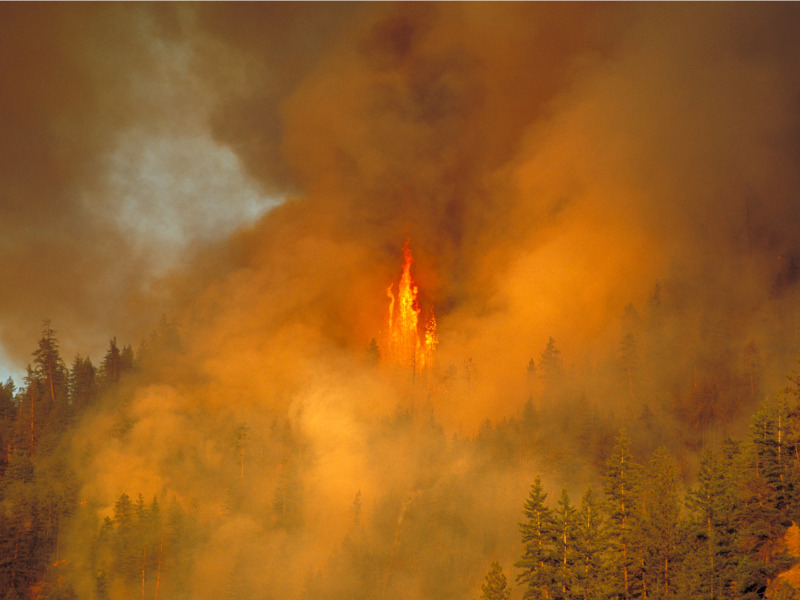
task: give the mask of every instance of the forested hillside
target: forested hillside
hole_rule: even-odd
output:
[[[576,415],[571,431],[582,434],[576,441],[558,437],[571,430],[556,423],[561,409],[538,406],[539,391],[521,402],[519,416],[496,423],[487,420],[475,436],[449,436],[428,410],[397,406],[395,414],[368,425],[366,443],[380,457],[382,445],[410,469],[387,476],[402,483],[366,497],[356,488],[341,535],[321,545],[310,521],[323,499],[310,497],[314,465],[321,461],[298,420],[271,410],[264,422],[222,427],[213,441],[220,451],[215,493],[222,503],[209,515],[206,498],[186,498],[175,481],[152,496],[123,482],[110,506],[87,494],[86,465],[140,427],[131,401],[144,386],[162,385],[174,366],[162,357],[181,346],[177,330],[165,322],[136,352],[113,339],[98,366],[78,355],[68,367],[61,356],[56,331],[46,322],[25,379],[18,388],[11,379],[2,386],[0,434],[4,451],[0,463],[0,586],[6,599],[203,598],[203,582],[230,598],[395,598],[411,590],[416,597],[597,599],[626,598],[790,598],[792,577],[779,575],[800,561],[790,539],[796,532],[800,497],[800,377],[796,371],[754,411],[747,435],[704,446],[690,467],[680,468],[673,451],[640,442],[634,447],[625,428],[611,432],[613,417],[598,425],[592,445],[578,414],[589,406],[551,389]],[[537,385],[546,389],[561,359],[552,338],[537,362],[542,366]],[[106,447],[84,440],[82,424],[106,420]],[[301,583],[282,577],[281,571],[314,548]],[[221,523],[228,533],[228,556],[209,563],[208,546],[216,547]],[[180,446],[169,461],[193,461]],[[643,421],[622,419],[622,427],[640,427]]]
[[[587,600],[800,598],[800,423],[800,3],[270,2],[2,3],[0,11],[0,382],[0,464],[0,600]]]

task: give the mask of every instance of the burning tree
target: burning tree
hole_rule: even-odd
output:
[[[420,309],[418,299],[418,288],[411,275],[411,266],[414,260],[410,247],[410,240],[406,239],[403,249],[403,264],[401,277],[397,285],[397,293],[394,292],[394,282],[387,287],[387,296],[389,300],[388,329],[382,355],[384,360],[398,365],[410,367],[414,373],[432,369],[434,351],[438,344],[436,329],[436,320],[432,309],[427,320],[424,330],[420,335]]]

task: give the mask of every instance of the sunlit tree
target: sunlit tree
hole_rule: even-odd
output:
[[[524,600],[535,599],[551,599],[554,581],[554,565],[557,561],[554,551],[553,540],[555,525],[552,514],[546,503],[547,495],[542,486],[541,479],[536,477],[523,508],[524,521],[519,525],[523,546],[523,553],[521,559],[514,566],[521,570],[516,579],[517,583],[526,586],[523,595]]]
[[[577,511],[571,503],[567,490],[563,489],[553,514],[554,528],[553,532],[554,546],[554,558],[557,562],[554,569],[554,590],[556,598],[573,598],[577,574],[576,567],[580,560],[577,542]]]
[[[634,462],[630,453],[630,442],[624,430],[621,431],[611,455],[606,462],[606,472],[604,480],[604,489],[608,502],[610,543],[612,563],[618,576],[616,582],[619,596],[627,600],[632,597],[635,559],[632,533],[635,505],[635,493],[640,467]]]

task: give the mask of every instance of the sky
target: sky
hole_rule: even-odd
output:
[[[686,294],[695,321],[710,311],[746,312],[739,335],[747,336],[765,300],[796,278],[797,242],[797,15],[794,6],[663,6],[354,4],[308,5],[9,5],[3,7],[0,65],[6,82],[0,103],[0,240],[5,293],[0,296],[0,357],[5,372],[22,373],[46,318],[58,332],[67,363],[79,352],[98,361],[112,336],[135,347],[164,315],[180,319],[201,292],[256,264],[303,261],[304,244],[353,288],[331,290],[309,265],[293,265],[309,293],[372,312],[382,300],[362,267],[390,282],[405,237],[412,237],[423,296],[436,308],[459,343],[491,356],[501,339],[510,354],[536,354],[551,334],[576,354],[605,333],[629,302],[641,307],[657,282],[673,294]],[[347,345],[368,343],[376,324],[344,322],[323,333]]]
[[[0,372],[20,382],[46,319],[57,332],[66,365],[79,353],[99,364],[111,338],[137,350],[164,319],[174,325],[181,343],[148,365],[155,373],[117,405],[113,398],[75,425],[73,456],[82,497],[91,498],[98,515],[109,514],[121,489],[193,507],[207,534],[196,565],[220,575],[198,580],[196,597],[220,597],[237,548],[257,588],[271,577],[287,586],[282,572],[262,575],[253,558],[280,548],[294,559],[288,583],[302,582],[307,569],[339,545],[356,490],[363,494],[365,513],[401,523],[407,506],[428,510],[450,482],[477,473],[499,498],[480,497],[464,509],[468,523],[490,510],[503,523],[512,518],[533,470],[454,452],[434,466],[418,455],[479,431],[485,422],[520,417],[528,400],[555,420],[549,436],[569,438],[585,414],[654,421],[640,436],[686,448],[689,424],[702,434],[700,391],[716,394],[712,422],[741,427],[760,398],[783,383],[800,345],[800,168],[800,6],[794,3],[86,3],[5,3],[0,6]],[[426,394],[368,362],[371,340],[385,344],[389,285],[399,280],[406,239],[411,249],[421,312],[436,314],[439,344]],[[296,451],[307,498],[305,530],[289,545],[261,516],[275,494],[276,423],[285,421],[303,442]],[[242,422],[263,445],[261,471],[250,476],[240,512],[230,511],[228,495],[245,478],[230,459],[231,441]],[[549,396],[527,366],[538,366],[551,338],[565,366],[561,393]],[[640,341],[636,386],[625,384],[620,364],[633,365],[631,339]],[[388,427],[398,407],[430,418]],[[564,478],[583,482],[592,456]],[[593,408],[577,415],[564,396]],[[119,435],[120,413],[131,427]]]

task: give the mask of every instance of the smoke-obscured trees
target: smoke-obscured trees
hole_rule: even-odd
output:
[[[108,387],[118,382],[123,373],[130,370],[133,366],[134,359],[132,349],[130,345],[125,346],[120,350],[117,344],[116,336],[110,340],[108,349],[105,354],[100,366],[98,373],[99,383],[101,387]]]
[[[108,598],[125,589],[139,591],[141,597],[158,598],[159,594],[169,597],[187,597],[190,591],[185,588],[187,560],[191,550],[186,541],[186,515],[176,504],[172,503],[165,517],[156,498],[147,504],[140,493],[135,502],[124,492],[115,503],[113,518],[106,517],[95,536],[90,551],[90,564],[94,579],[95,596],[99,599]]]
[[[502,570],[501,566],[498,561],[493,561],[485,580],[481,587],[482,593],[480,597],[481,600],[510,600],[511,596],[511,592],[507,585],[507,580]]]
[[[540,358],[538,366],[539,376],[542,381],[544,395],[551,396],[556,392],[563,381],[563,364],[560,350],[557,347],[554,338],[550,337],[545,348]]]

